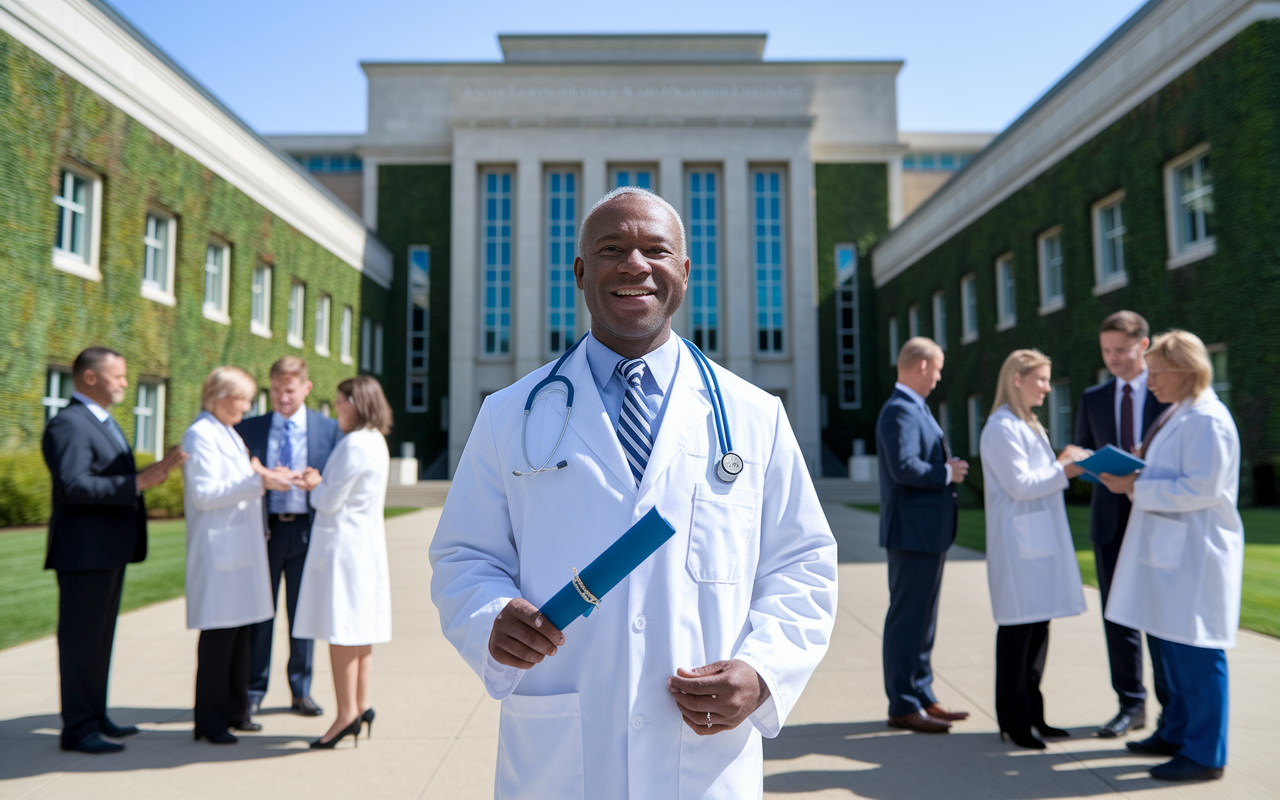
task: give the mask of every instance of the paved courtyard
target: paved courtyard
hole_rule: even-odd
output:
[[[56,647],[50,638],[0,652],[0,798],[205,798],[250,797],[479,799],[491,797],[499,705],[485,696],[479,682],[443,639],[429,596],[427,550],[439,510],[429,510],[387,521],[394,595],[394,642],[375,648],[375,736],[328,752],[310,752],[306,743],[324,732],[331,718],[305,719],[287,712],[289,697],[283,679],[284,627],[277,626],[276,669],[260,718],[265,729],[228,748],[191,741],[191,719],[196,633],[185,630],[183,600],[162,603],[120,618],[110,692],[113,719],[143,727],[122,755],[94,756],[59,752]],[[1089,613],[1053,623],[1045,688],[1049,723],[1071,729],[1074,738],[1035,753],[999,741],[993,707],[995,625],[991,621],[983,560],[979,554],[953,550],[944,583],[936,657],[937,692],[944,703],[974,712],[948,736],[928,736],[887,729],[880,666],[880,632],[887,601],[886,578],[873,515],[828,504],[828,515],[841,545],[841,604],[832,647],[780,737],[765,744],[765,796],[776,798],[987,799],[1078,798],[1273,798],[1280,795],[1280,721],[1269,700],[1280,666],[1280,641],[1242,631],[1240,647],[1229,655],[1232,685],[1231,760],[1224,780],[1212,784],[1169,786],[1149,780],[1144,769],[1157,760],[1130,757],[1121,743],[1088,738],[1087,732],[1114,713],[1096,591],[1087,590]],[[335,707],[326,648],[318,647],[313,695],[329,712]]]

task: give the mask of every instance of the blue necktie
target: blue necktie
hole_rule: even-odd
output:
[[[646,365],[643,359],[621,360],[615,369],[627,387],[617,425],[617,434],[627,457],[629,465],[638,487],[652,451],[653,434],[652,429],[653,419],[640,388]]]
[[[294,423],[288,419],[284,421],[283,430],[283,434],[278,456],[278,464],[291,469],[293,460],[291,442],[291,434]]]
[[[121,448],[122,452],[129,452],[130,450],[125,436],[118,424],[112,416],[108,415],[104,422],[116,444]]]

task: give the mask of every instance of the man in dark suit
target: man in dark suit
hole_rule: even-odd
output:
[[[136,726],[117,726],[107,716],[108,674],[126,564],[144,560],[147,550],[147,523],[143,491],[163,482],[187,457],[175,447],[166,457],[138,473],[128,440],[107,409],[125,399],[127,365],[121,354],[104,347],[91,347],[79,354],[72,367],[75,390],[68,405],[46,425],[41,446],[52,480],[52,505],[45,569],[57,570],[59,605],[57,633],[63,730],[60,739],[61,749],[92,753],[119,752],[125,748],[115,738],[136,734]]]
[[[236,426],[252,455],[270,468],[285,465],[300,475],[309,466],[321,471],[341,435],[337,422],[305,407],[305,400],[312,388],[305,360],[294,355],[279,359],[270,370],[272,414],[246,419]],[[277,602],[281,575],[285,578],[288,621],[292,633],[300,583],[308,547],[313,515],[307,491],[296,488],[286,491],[270,491],[264,504],[273,605]],[[310,697],[314,641],[291,637],[287,671],[292,697],[292,710],[305,716],[319,716],[324,712]],[[255,625],[251,637],[251,655],[249,697],[251,714],[256,713],[268,689],[274,620],[268,620]]]
[[[969,468],[966,461],[952,457],[943,432],[928,410],[924,400],[940,379],[944,361],[942,349],[929,338],[915,337],[904,343],[897,360],[898,379],[893,393],[880,412],[876,431],[880,486],[880,545],[887,549],[890,601],[883,637],[883,667],[890,726],[931,733],[948,732],[952,722],[968,718],[968,711],[949,711],[939,704],[932,690],[931,652],[934,640],[939,594],[946,554],[956,535],[957,501],[953,484],[962,482]]]
[[[1132,452],[1167,404],[1161,404],[1147,388],[1147,371],[1144,355],[1150,343],[1148,321],[1133,311],[1118,311],[1108,316],[1100,327],[1100,341],[1104,362],[1114,378],[1084,391],[1076,421],[1075,444],[1094,451],[1110,444]],[[1146,717],[1141,635],[1139,631],[1104,620],[1113,687],[1119,697],[1119,713],[1093,735],[1104,738],[1113,738],[1145,727]],[[1104,612],[1112,578],[1130,514],[1131,504],[1127,496],[1111,492],[1101,485],[1095,485],[1092,492],[1090,530]],[[1167,698],[1163,671],[1155,643],[1147,637],[1153,666],[1156,697],[1163,707]]]

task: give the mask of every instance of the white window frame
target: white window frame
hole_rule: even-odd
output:
[[[901,345],[899,338],[899,332],[898,319],[896,315],[890,315],[888,323],[889,362],[891,366],[896,366]]]
[[[1127,230],[1124,220],[1123,202],[1126,195],[1125,190],[1119,190],[1093,203],[1090,212],[1092,231],[1094,258],[1095,284],[1092,292],[1095,297],[1128,285],[1128,279],[1124,261],[1124,240]],[[1105,255],[1108,238],[1119,238],[1119,270],[1110,276],[1104,276]],[[1104,230],[1102,224],[1102,213],[1114,207],[1120,212],[1120,224],[1109,232]]]
[[[966,401],[966,406],[969,440],[968,447],[970,456],[980,456],[980,441],[983,419],[982,420],[981,394],[969,395]]]
[[[254,268],[251,286],[251,303],[250,330],[252,334],[267,338],[272,338],[271,321],[271,303],[273,266],[263,263]],[[255,313],[252,299],[254,295],[258,296],[259,309],[261,313]],[[259,287],[259,275],[263,277]]]
[[[375,322],[373,326],[373,355],[372,372],[376,375],[381,376],[383,372],[384,331],[383,323]]]
[[[913,304],[908,309],[908,339],[920,336],[919,308],[918,304]]]
[[[295,280],[291,282],[288,306],[286,342],[291,346],[301,349],[305,347],[305,299],[306,291],[304,282]]]
[[[979,335],[976,273],[971,273],[961,278],[960,283],[962,329],[961,345],[969,344],[978,340]]]
[[[1056,225],[1037,236],[1037,254],[1040,294],[1039,316],[1043,316],[1061,310],[1065,307],[1065,280],[1064,257],[1062,251],[1062,225]],[[1050,285],[1050,268],[1057,267],[1059,284],[1057,293],[1051,295],[1052,289]],[[1057,265],[1051,263],[1049,248],[1056,239],[1057,246]]]
[[[837,379],[838,404],[840,408],[854,410],[861,408],[860,312],[859,301],[859,264],[857,247],[852,243],[835,244],[834,257],[835,274]],[[847,399],[845,388],[852,383],[853,400]],[[845,271],[841,271],[842,256],[847,256],[848,266]],[[849,313],[850,325],[844,326],[843,321],[846,309]]]
[[[608,173],[609,184],[606,190],[611,191],[616,188],[620,188],[618,181],[619,173],[624,172],[632,174],[642,171],[649,172],[651,176],[651,185],[647,187],[641,187],[638,183],[630,181],[621,185],[645,188],[655,193],[659,193],[659,165],[655,163],[621,163],[610,165]]]
[[[1070,378],[1058,378],[1051,381],[1051,389],[1048,399],[1049,432],[1051,446],[1056,449],[1060,449],[1071,443],[1074,432],[1071,425],[1072,399],[1070,395]]]
[[[177,218],[169,212],[156,209],[147,212],[144,224],[144,252],[143,275],[140,292],[142,297],[171,307],[176,306],[174,287],[177,233]],[[146,277],[146,261],[149,249],[162,248],[161,254],[162,262],[158,267],[162,272],[166,283],[162,286]],[[163,243],[146,234],[152,219],[157,221],[157,227],[163,226],[165,238]]]
[[[224,242],[212,239],[207,242],[205,264],[205,286],[204,290],[205,298],[202,304],[202,313],[205,318],[225,325],[230,325],[229,306],[231,259],[231,247]],[[208,279],[211,263],[211,255],[216,252],[221,255],[220,273],[218,278],[220,284],[221,303],[210,303],[208,297]]]
[[[164,457],[164,427],[166,392],[166,382],[162,379],[140,379],[135,393],[139,403],[132,409],[135,418],[134,451],[150,453],[158,460]],[[152,418],[153,428],[151,432],[153,439],[150,448],[144,448],[140,439],[146,423],[146,418]],[[155,409],[144,404],[144,394],[154,393]]]
[[[1210,235],[1201,241],[1182,246],[1179,232],[1179,222],[1181,214],[1181,204],[1176,177],[1178,171],[1209,154],[1211,145],[1203,143],[1166,163],[1164,167],[1164,180],[1166,204],[1166,226],[1169,257],[1167,263],[1167,269],[1174,269],[1210,257],[1216,253],[1216,236]],[[1213,187],[1210,183],[1210,197],[1213,193]]]
[[[1014,328],[1017,322],[1016,307],[1016,282],[1014,274],[1013,253],[1009,252],[1002,255],[995,260],[995,278],[997,309],[997,332],[1005,331]],[[1009,299],[1005,291],[1012,287],[1013,297],[1013,308],[1009,308]]]
[[[544,274],[545,288],[543,301],[544,345],[546,358],[554,359],[563,354],[578,339],[578,299],[573,267],[577,241],[578,221],[581,217],[581,170],[576,166],[546,167],[543,177]],[[553,177],[558,177],[563,188],[556,192],[552,191]],[[559,215],[553,218],[553,212]]]
[[[939,290],[934,292],[931,298],[932,314],[932,327],[933,339],[945,353],[947,347],[945,291]]]
[[[317,300],[315,318],[315,351],[319,356],[327,357],[331,355],[329,347],[330,336],[332,299],[329,294],[322,293]]]
[[[762,165],[749,169],[750,265],[751,285],[754,297],[752,305],[753,319],[753,354],[756,359],[783,359],[789,356],[791,347],[788,280],[790,276],[789,263],[789,175],[786,167]],[[777,289],[780,305],[775,309],[771,302],[763,310],[760,303],[761,288],[759,277],[757,230],[758,226],[756,176],[777,173],[779,180],[777,198],[779,202],[778,231],[779,264],[780,276],[776,282],[770,277],[763,290]],[[770,318],[762,329],[759,316],[763,311],[769,317],[779,313],[782,321],[776,324]],[[781,333],[781,347],[774,347],[775,333]],[[759,338],[763,331],[766,335],[766,347],[761,349]],[[766,188],[768,195],[773,191]]]
[[[424,412],[428,407],[427,382],[430,362],[430,287],[431,250],[429,245],[412,245],[408,247],[407,267],[405,368],[406,372],[405,407],[408,411]],[[422,330],[416,330],[414,316],[418,305],[415,299],[419,294],[425,303],[422,307]],[[415,257],[419,254],[424,254],[425,265],[421,268],[422,274],[420,278],[416,275]],[[415,338],[421,338],[422,344],[420,351],[421,364],[415,365]],[[414,386],[421,386],[421,402],[414,402]]]
[[[354,312],[351,306],[347,305],[343,307],[340,329],[340,359],[341,363],[349,365],[353,363],[352,348],[352,337],[354,322]]]
[[[60,242],[55,241],[52,251],[52,267],[85,279],[100,282],[102,277],[99,267],[101,210],[103,189],[101,178],[77,165],[63,164],[60,168],[59,185],[53,200],[59,215],[72,211],[83,214],[86,222],[85,253],[79,254],[60,248]],[[62,198],[67,175],[72,175],[86,182],[86,202],[83,209],[75,209],[75,204]]]
[[[721,352],[723,338],[722,319],[719,301],[723,293],[725,277],[724,244],[724,188],[722,171],[716,166],[687,166],[685,172],[685,224],[688,231],[688,246],[691,266],[687,304],[687,319],[689,336],[705,353],[714,356]],[[700,188],[695,192],[693,185],[695,176],[700,178]],[[708,179],[713,183],[713,188],[707,188]],[[701,298],[695,305],[695,297]]]
[[[70,367],[49,366],[46,375],[46,392],[40,403],[46,408],[46,421],[52,418],[69,404],[71,395],[74,390],[72,372]]]
[[[360,370],[367,372],[372,372],[373,320],[366,316],[362,318],[360,340]]]

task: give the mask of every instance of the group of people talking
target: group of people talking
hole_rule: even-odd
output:
[[[1204,343],[1190,331],[1170,330],[1151,339],[1147,322],[1133,311],[1117,311],[1102,322],[1099,341],[1112,380],[1085,390],[1072,443],[1055,452],[1035,411],[1051,391],[1052,360],[1037,349],[1010,352],[999,373],[994,404],[981,433],[988,583],[996,624],[996,711],[1001,733],[1023,747],[1044,749],[1044,739],[1070,735],[1047,724],[1040,685],[1046,662],[1050,619],[1084,613],[1086,604],[1063,496],[1070,480],[1086,473],[1079,463],[1109,444],[1141,458],[1144,466],[1125,475],[1095,474],[1090,526],[1101,593],[1113,684],[1120,702],[1120,712],[1093,735],[1110,739],[1147,726],[1141,634],[1146,633],[1161,713],[1149,738],[1126,743],[1134,754],[1172,757],[1149,771],[1157,779],[1186,780],[1220,778],[1227,759],[1227,649],[1234,647],[1239,619],[1243,562],[1243,527],[1237,508],[1241,443],[1232,416],[1213,391],[1212,363]],[[891,605],[886,624],[886,685],[890,695],[890,725],[939,733],[968,714],[946,711],[932,694],[929,666],[944,549],[932,554],[929,590],[911,601],[896,575],[908,574],[894,564],[916,564],[902,528],[927,524],[954,532],[954,486],[965,478],[969,465],[951,454],[933,419],[904,425],[942,375],[942,350],[929,339],[915,338],[904,344],[899,360],[898,402],[888,402],[878,425],[883,496],[889,495],[888,513],[882,508],[882,528],[889,530]],[[942,499],[933,518],[911,514],[930,493]],[[899,651],[917,660],[903,668]]]

